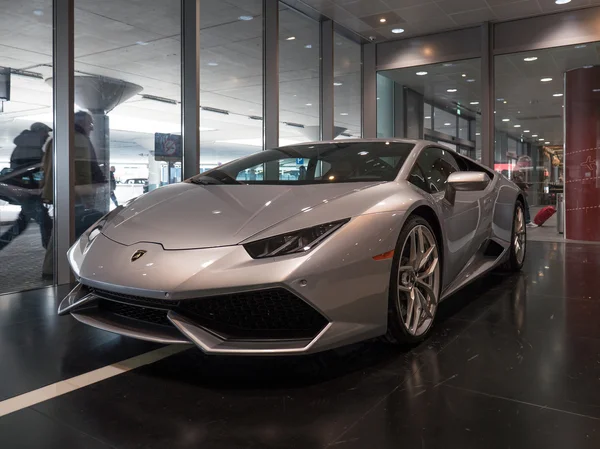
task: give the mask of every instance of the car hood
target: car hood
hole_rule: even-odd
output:
[[[347,183],[320,185],[220,185],[198,186],[187,182],[161,188],[139,198],[112,218],[103,230],[103,234],[112,240],[125,245],[131,245],[142,242],[160,243],[165,249],[193,249],[234,245],[308,210],[314,212],[316,207],[335,207],[332,201],[379,184],[376,183]],[[317,214],[314,224],[320,224]]]

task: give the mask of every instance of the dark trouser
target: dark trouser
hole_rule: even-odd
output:
[[[110,194],[110,198],[116,207],[120,206],[119,205],[115,194],[114,191],[111,191]]]
[[[42,203],[40,199],[36,199],[22,205],[21,210],[17,219],[7,231],[0,235],[0,251],[13,240],[24,232],[32,218],[38,223],[40,227],[42,246],[47,249],[52,229],[52,220],[49,215],[47,208]]]

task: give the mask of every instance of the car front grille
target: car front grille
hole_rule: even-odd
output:
[[[99,307],[107,312],[134,320],[161,326],[174,326],[167,318],[168,311],[172,310],[186,317],[196,324],[229,340],[281,340],[314,338],[327,324],[328,320],[311,306],[291,292],[282,288],[267,289],[233,294],[177,301],[172,301],[121,294],[90,288],[89,291],[100,298]]]

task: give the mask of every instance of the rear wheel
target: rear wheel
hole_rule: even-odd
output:
[[[526,252],[526,245],[527,241],[526,236],[526,227],[524,215],[524,208],[523,203],[519,200],[517,200],[514,211],[510,250],[508,259],[501,267],[507,271],[515,272],[520,271],[524,263]]]
[[[388,329],[385,339],[393,343],[412,343],[417,342],[425,338],[431,329],[436,315],[439,300],[441,273],[441,260],[439,254],[438,245],[432,229],[426,220],[418,216],[413,216],[408,219],[400,234],[395,251],[390,280],[390,286],[388,312]]]

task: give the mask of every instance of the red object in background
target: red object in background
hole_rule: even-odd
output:
[[[542,208],[536,215],[533,221],[536,225],[541,226],[550,218],[556,213],[556,209],[552,206],[549,206]]]
[[[590,241],[600,241],[600,172],[599,168],[600,148],[600,82],[600,67],[592,67],[572,70],[566,73],[565,112],[565,127],[566,131],[564,163],[565,197],[565,235],[567,239]]]

